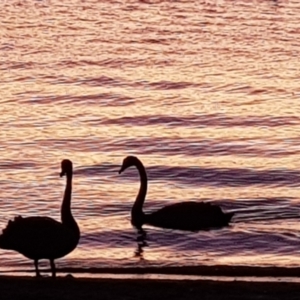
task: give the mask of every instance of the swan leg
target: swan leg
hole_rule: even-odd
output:
[[[55,278],[56,276],[56,271],[54,259],[50,259],[50,264],[52,273],[52,277]]]
[[[36,277],[40,277],[41,276],[39,271],[38,264],[38,259],[35,259],[34,262],[36,274]]]

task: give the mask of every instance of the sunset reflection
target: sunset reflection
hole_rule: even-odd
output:
[[[2,190],[0,201],[0,229],[16,216],[42,215],[59,220],[64,183],[59,177],[60,160],[68,158],[74,163],[73,213],[82,231],[79,247],[66,257],[57,261],[57,266],[84,267],[159,265],[267,265],[290,266],[300,264],[299,251],[299,155],[300,113],[298,75],[298,34],[300,6],[294,1],[276,6],[270,2],[222,1],[223,5],[210,5],[204,0],[195,5],[189,2],[175,3],[161,1],[153,4],[98,1],[27,1],[23,3],[13,0],[0,2],[1,68],[0,160]],[[145,226],[146,235],[137,232],[130,223],[130,212],[139,188],[139,176],[132,170],[122,177],[117,173],[126,155],[137,155],[143,160],[149,176],[149,184],[144,209],[148,213],[169,204],[185,201],[207,201],[221,206],[225,211],[236,212],[230,227],[222,230],[187,233]],[[2,260],[0,270],[31,269],[31,263],[17,253],[1,250]]]

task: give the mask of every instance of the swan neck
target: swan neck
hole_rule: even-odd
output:
[[[67,174],[66,185],[64,196],[61,209],[61,216],[62,224],[63,224],[69,227],[74,230],[79,231],[78,225],[72,215],[71,210],[71,205],[72,185],[72,174]]]
[[[147,176],[145,168],[141,162],[136,163],[136,167],[139,173],[140,177],[140,188],[134,204],[133,209],[134,210],[138,212],[142,213],[143,204],[144,204],[147,191]]]

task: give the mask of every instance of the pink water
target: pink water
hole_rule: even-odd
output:
[[[299,62],[300,36],[299,22],[300,8],[298,1],[97,1],[56,1],[13,0],[0,2],[0,184],[0,228],[4,228],[8,220],[19,214],[25,216],[38,215],[49,216],[58,220],[65,181],[58,177],[61,159],[70,158],[74,164],[73,213],[81,228],[82,236],[78,248],[68,256],[57,261],[57,266],[80,267],[168,265],[251,265],[300,266],[299,182],[300,114]],[[148,171],[149,187],[144,211],[151,211],[170,203],[192,200],[209,201],[221,205],[224,211],[236,211],[231,227],[216,231],[190,233],[146,227],[147,238],[144,244],[137,240],[137,233],[130,223],[130,210],[139,187],[139,178],[134,168],[120,176],[117,171],[126,155],[136,155],[142,160]],[[32,263],[18,253],[1,250],[1,270],[32,270]]]

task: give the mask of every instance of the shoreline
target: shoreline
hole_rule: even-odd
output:
[[[70,299],[74,300],[85,299],[91,300],[96,299],[108,300],[151,299],[170,299],[175,300],[184,299],[231,300],[239,299],[247,300],[254,299],[273,300],[286,299],[293,300],[299,299],[300,295],[300,284],[279,282],[273,283],[267,282],[245,282],[241,281],[221,282],[206,280],[197,280],[193,281],[179,280],[127,279],[102,279],[59,277],[55,279],[49,278],[19,277],[7,276],[0,276],[0,296],[2,300],[11,299]]]
[[[288,277],[300,277],[300,267],[293,267],[289,268],[285,267],[266,267],[244,266],[236,266],[217,265],[213,266],[192,266],[170,267],[132,267],[110,268],[62,268],[57,270],[66,273],[79,273],[104,274],[102,273],[111,274],[154,274],[177,275],[204,276],[217,276],[240,277]]]
[[[136,275],[173,275],[196,276],[208,276],[215,277],[213,276],[234,277],[295,277],[300,278],[300,267],[287,267],[253,266],[239,266],[217,265],[210,266],[205,265],[201,266],[178,266],[162,267],[158,266],[126,267],[114,267],[92,268],[69,268],[65,267],[61,268],[57,268],[57,274],[63,273],[68,274],[88,274],[95,275],[99,274]],[[21,270],[19,269],[7,271],[0,271],[0,276],[5,276],[19,273],[32,274],[36,273],[33,268],[31,269]],[[43,273],[49,273],[50,269],[47,268],[39,270]]]

